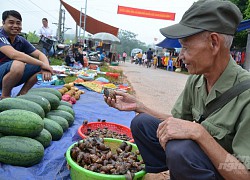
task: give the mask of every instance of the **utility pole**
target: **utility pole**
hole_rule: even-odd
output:
[[[61,40],[62,34],[61,28],[62,20],[62,3],[60,2],[59,14],[58,27],[57,32],[57,36],[58,40]]]
[[[81,39],[81,35],[82,23],[82,9],[84,8],[81,8],[80,15],[80,20],[79,27],[80,25],[78,37],[80,43]]]
[[[78,42],[78,26],[76,22],[76,26],[75,37],[75,42]]]
[[[247,41],[246,52],[244,64],[243,66],[245,70],[246,69],[248,71],[250,71],[250,29],[247,29],[248,34]]]
[[[84,20],[84,26],[83,41],[83,45],[85,42],[85,36],[86,24],[86,20],[87,6],[87,0],[85,0],[85,8],[81,8],[80,15],[80,20],[79,27],[80,25],[78,38],[81,43],[81,36],[82,22],[82,10],[85,9]]]
[[[86,16],[87,10],[87,0],[85,0],[85,10],[84,23],[84,27],[83,40],[83,44],[85,44],[85,38],[86,24],[86,18],[87,14]]]
[[[62,20],[62,28],[61,35],[63,42],[64,40],[65,26],[65,10],[62,9],[61,12],[62,16],[61,14],[62,18],[61,17]]]

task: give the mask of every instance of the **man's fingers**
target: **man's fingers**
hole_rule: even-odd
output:
[[[115,90],[115,94],[117,95],[121,95],[121,96],[125,94],[125,92],[117,90]]]
[[[159,139],[160,135],[161,137],[164,132],[165,130],[166,132],[167,126],[167,122],[165,122],[166,120],[162,122],[161,122],[158,127],[157,132],[157,136]]]

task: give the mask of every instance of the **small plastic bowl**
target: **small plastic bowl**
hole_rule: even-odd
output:
[[[91,130],[95,130],[99,128],[102,129],[107,127],[110,130],[116,132],[120,134],[125,134],[132,139],[128,141],[133,143],[134,141],[130,128],[126,127],[126,126],[114,123],[108,122],[91,122],[86,124],[84,124],[78,128],[78,133],[83,139],[87,137],[85,134],[90,127]]]

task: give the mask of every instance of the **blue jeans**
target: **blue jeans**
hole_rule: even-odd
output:
[[[145,167],[146,172],[153,173],[158,173],[163,171],[170,170],[170,176],[171,180],[218,180],[223,179],[215,168],[210,160],[197,143],[191,140],[172,140],[167,143],[166,147],[166,151],[162,148],[157,138],[156,133],[158,126],[161,121],[147,114],[143,113],[138,115],[132,120],[131,125],[131,129],[135,142],[138,147],[146,166]]]
[[[33,65],[29,64],[26,64],[22,78],[16,85],[17,86],[18,86],[24,83],[29,80],[30,77],[37,73],[41,71],[41,70],[40,66]],[[12,60],[10,61],[9,61],[5,63],[0,64],[0,89],[2,89],[2,81],[5,75],[9,72],[13,62],[13,60]]]
[[[54,52],[53,45],[49,51],[45,48],[42,48],[42,52],[47,56],[49,57],[53,56]]]

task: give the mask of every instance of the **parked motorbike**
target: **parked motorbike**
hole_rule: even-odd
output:
[[[57,59],[58,58],[64,59],[64,58],[67,54],[68,50],[70,49],[70,45],[66,44],[58,44],[57,43],[56,48],[54,55]]]
[[[100,61],[99,52],[100,51],[96,51],[94,52],[90,52],[88,55],[89,60],[92,61]]]

